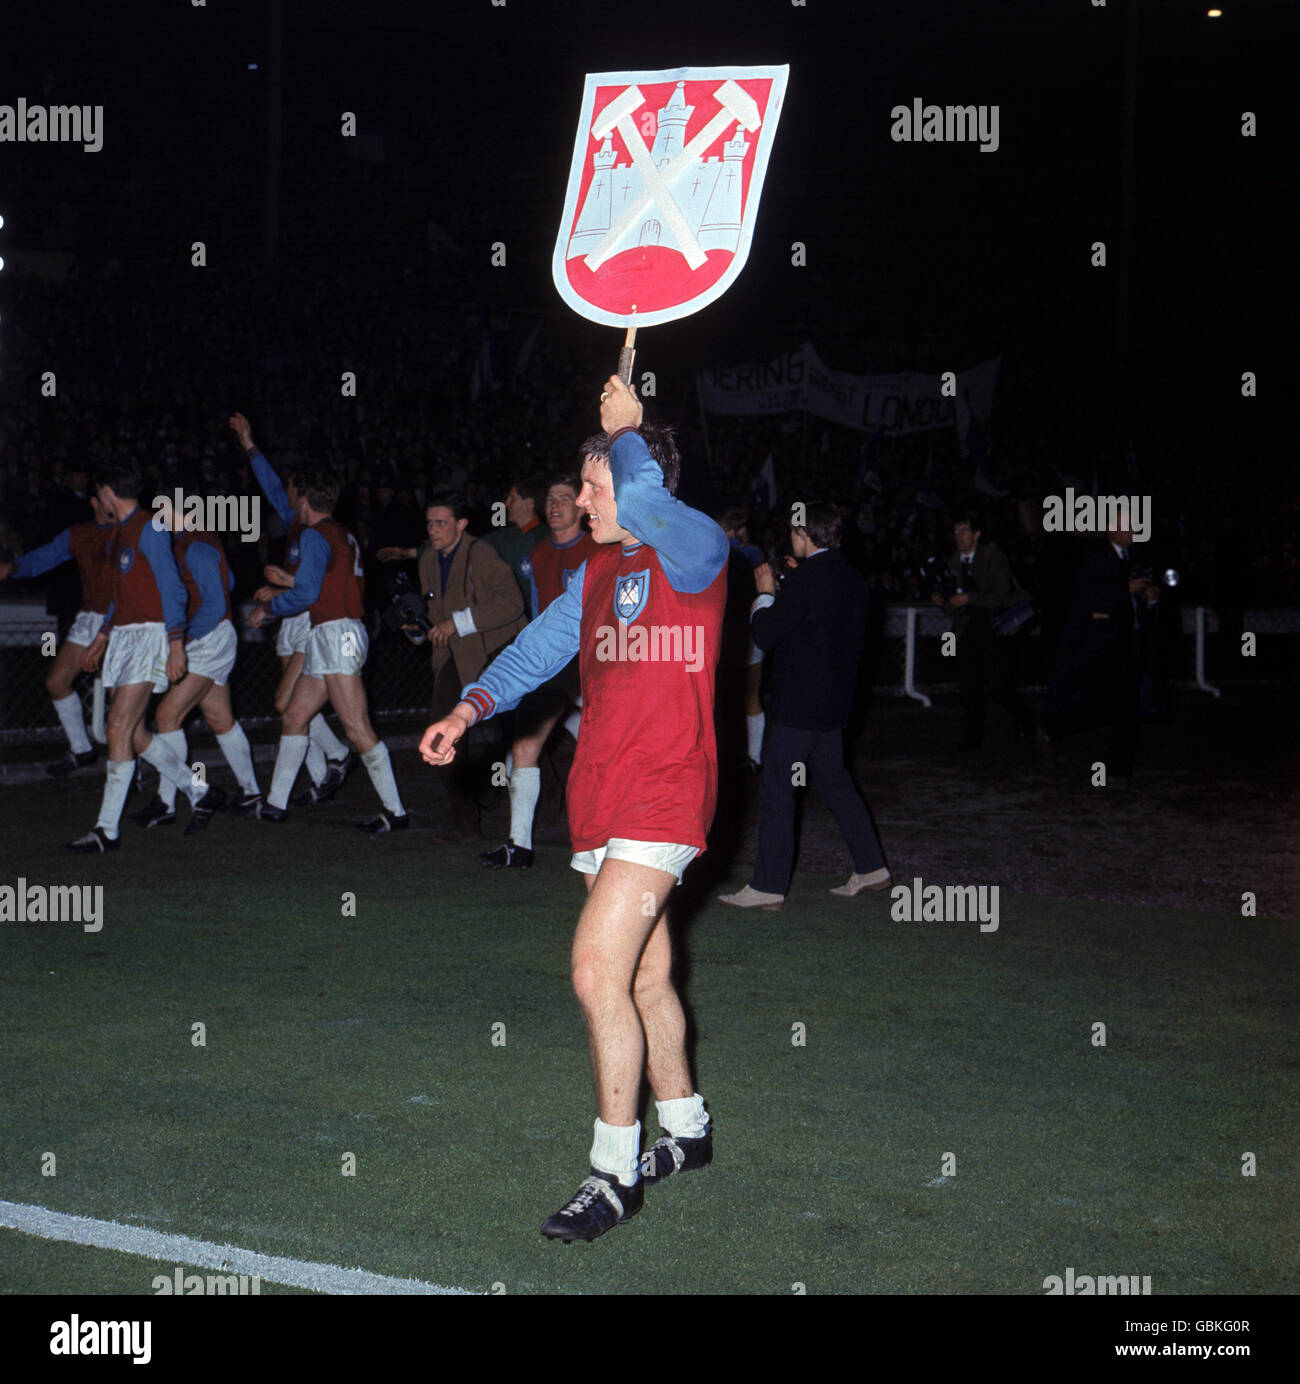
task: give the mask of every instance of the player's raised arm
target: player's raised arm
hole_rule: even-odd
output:
[[[236,413],[229,420],[230,427],[235,433],[249,460],[255,475],[265,495],[283,522],[288,525],[294,517],[294,511],[286,489],[277,472],[252,439],[251,428],[247,419],[242,413]]]
[[[607,381],[602,399],[601,423],[611,439],[609,463],[619,525],[655,550],[669,582],[676,591],[693,593],[705,590],[726,565],[729,546],[725,533],[711,517],[686,505],[666,489],[663,472],[638,431],[643,417],[640,403],[617,375]]]

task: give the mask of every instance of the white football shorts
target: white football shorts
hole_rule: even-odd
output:
[[[185,647],[188,672],[211,678],[215,686],[225,686],[236,659],[238,643],[237,633],[230,619],[222,619],[214,629],[200,639],[188,642]]]
[[[64,642],[88,647],[97,635],[106,618],[104,614],[83,610],[77,614]]]
[[[310,611],[304,610],[295,615],[283,618],[280,623],[276,643],[276,654],[281,657],[289,657],[297,653],[305,653],[311,632]]]
[[[699,853],[698,848],[674,843],[648,842],[612,837],[605,847],[574,853],[570,867],[585,874],[597,874],[605,858],[625,860],[648,866],[676,876],[680,886],[684,870]]]
[[[368,653],[368,636],[363,622],[358,619],[343,618],[314,626],[311,630],[302,672],[304,676],[320,677],[342,674],[360,676]]]
[[[166,670],[170,649],[165,625],[160,621],[113,627],[102,664],[102,681],[105,689],[151,682],[154,692],[164,692],[169,686]]]

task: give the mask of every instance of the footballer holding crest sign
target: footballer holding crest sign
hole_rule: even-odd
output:
[[[589,1174],[571,1200],[542,1224],[542,1234],[565,1241],[593,1239],[641,1210],[645,1185],[711,1162],[712,1124],[688,1071],[684,1012],[671,980],[671,947],[664,905],[687,865],[704,850],[718,795],[713,688],[726,592],[727,537],[712,519],[675,499],[680,462],[668,430],[656,433],[654,455],[640,434],[642,404],[616,375],[602,393],[601,424],[610,439],[608,461],[588,456],[576,505],[588,515],[597,551],[579,569],[566,589],[500,654],[449,715],[426,730],[419,751],[432,766],[450,763],[461,735],[478,721],[516,706],[523,696],[559,673],[577,654],[584,710],[567,792],[574,868],[584,874],[588,892],[572,947],[572,980],[586,1019],[598,1105]],[[640,1158],[639,1090],[643,1071],[654,1093],[663,1136]]]

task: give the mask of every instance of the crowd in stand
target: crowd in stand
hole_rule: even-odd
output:
[[[483,532],[512,482],[568,462],[586,431],[593,384],[609,370],[607,333],[575,333],[567,318],[518,320],[454,301],[465,286],[459,260],[444,255],[427,275],[362,264],[332,275],[318,269],[246,275],[134,272],[107,260],[60,281],[11,274],[5,283],[0,425],[0,549],[27,552],[68,522],[68,478],[126,453],[142,465],[147,490],[256,495],[257,486],[225,423],[233,408],[248,413],[278,467],[323,460],[345,478],[339,514],[358,534],[372,578],[382,578],[377,551],[422,542],[424,498],[439,485],[460,487],[472,502],[471,532]],[[1049,604],[1071,567],[1070,546],[1041,532],[1042,495],[1077,488],[1154,496],[1153,559],[1180,567],[1187,597],[1232,605],[1300,603],[1300,561],[1295,542],[1296,489],[1251,498],[1217,457],[1163,459],[1149,447],[1137,456],[1054,424],[1058,403],[1004,396],[995,401],[979,502],[1020,583]],[[684,455],[683,496],[714,515],[737,503],[751,511],[751,539],[773,553],[786,538],[785,507],[793,498],[830,498],[844,509],[846,553],[885,600],[924,600],[922,561],[951,552],[951,507],[972,495],[976,469],[950,432],[915,433],[872,445],[862,433],[802,416],[745,419],[702,416],[688,374],[660,382],[650,413],[678,426]],[[261,543],[227,545],[241,596],[256,587],[278,532],[270,515]],[[777,502],[758,478],[770,455]],[[370,603],[384,599],[383,580],[373,580]],[[41,392],[46,370],[54,372],[54,396]],[[355,395],[346,394],[345,371],[356,375]]]

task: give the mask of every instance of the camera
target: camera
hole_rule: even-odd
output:
[[[409,573],[397,572],[392,579],[391,588],[393,594],[389,605],[382,613],[382,620],[397,633],[408,633],[402,626],[416,627],[422,636],[427,636],[432,626],[425,613],[428,596],[413,589],[414,584]]]
[[[1180,575],[1178,571],[1171,567],[1157,573],[1152,563],[1141,565],[1134,564],[1130,569],[1132,577],[1140,579],[1152,585],[1162,586],[1169,589],[1176,588],[1180,582]]]
[[[921,590],[927,594],[936,592],[946,601],[961,590],[961,581],[959,576],[950,570],[944,557],[932,555],[924,560],[917,569]]]

